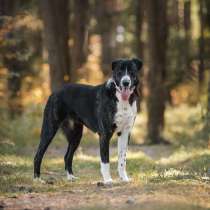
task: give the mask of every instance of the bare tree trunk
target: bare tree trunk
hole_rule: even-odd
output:
[[[170,4],[171,10],[171,15],[168,17],[169,21],[170,24],[176,27],[177,30],[180,30],[180,26],[179,13],[179,0],[171,0]]]
[[[136,29],[136,53],[137,57],[141,58],[143,61],[144,57],[144,44],[142,40],[143,24],[144,18],[145,4],[145,0],[136,0],[135,10],[136,14],[136,23],[135,21]],[[137,101],[137,107],[138,113],[140,110],[140,105],[142,97],[142,84],[141,81],[138,88],[139,96],[139,97]],[[142,78],[142,75],[141,76]]]
[[[204,25],[209,29],[210,27],[210,2],[206,0],[206,1],[201,0],[200,3],[200,21],[203,23],[200,23],[201,27],[201,36],[205,35],[203,34],[204,30]],[[208,69],[208,84],[207,95],[208,97],[206,109],[205,122],[205,124],[203,130],[203,134],[205,134],[205,139],[209,140],[208,141],[208,146],[210,147],[210,112],[210,72]],[[204,52],[204,46],[202,47],[202,44],[204,45],[204,40],[203,41],[203,43],[200,43],[200,54],[203,54]],[[204,17],[203,10],[202,8],[204,8],[202,4],[203,4],[205,3],[206,12],[205,14],[205,18],[206,22],[204,23]],[[200,60],[203,60],[203,56],[200,55]],[[203,66],[204,69],[204,64],[203,65],[201,61],[201,63]],[[203,52],[202,52],[201,48],[202,49],[203,48]],[[201,87],[201,83],[200,81],[200,85]],[[204,39],[205,38],[203,37],[202,39]],[[200,66],[201,68],[203,67],[201,66]]]
[[[0,16],[14,16],[15,8],[15,0],[1,0],[0,9]]]
[[[117,16],[119,14],[118,7],[118,1],[116,0],[103,0],[97,2],[97,8],[96,6],[97,12],[97,16],[101,38],[102,48],[101,63],[102,69],[104,76],[107,76],[110,72],[110,66],[113,59],[115,57],[116,39],[115,34],[116,36]]]
[[[163,142],[162,133],[164,126],[165,99],[166,95],[166,89],[165,85],[166,75],[166,60],[167,38],[168,31],[167,14],[167,0],[157,0],[155,1],[151,0],[147,1],[148,6],[147,10],[148,14],[148,24],[149,46],[149,55],[150,59],[149,64],[148,83],[149,93],[147,104],[148,110],[148,125],[147,123],[148,131],[148,140],[152,143],[159,143]]]
[[[185,37],[185,56],[186,68],[189,68],[190,56],[191,37],[191,2],[192,1],[188,0],[184,2],[184,21]]]
[[[13,118],[21,114],[23,110],[22,100],[20,90],[21,92],[22,81],[23,77],[22,73],[24,64],[22,60],[20,58],[22,47],[25,46],[25,40],[21,39],[22,40],[18,39],[18,33],[14,27],[13,19],[11,19],[9,24],[10,24],[11,29],[7,32],[11,34],[7,40],[7,44],[3,47],[5,51],[6,52],[2,54],[3,62],[5,66],[8,70],[8,78],[7,82],[8,94],[8,103],[9,115],[12,119]],[[4,18],[1,19],[0,26],[0,30],[2,30],[7,24],[6,16],[14,19],[16,11],[17,3],[15,0],[2,0],[1,4],[0,5],[0,16],[5,16],[5,20]]]
[[[206,125],[209,129],[210,127],[210,76],[209,74],[208,88],[208,95],[207,108],[206,121]]]
[[[204,32],[204,1],[202,0],[199,1],[200,7],[200,32],[199,49],[199,61],[200,59],[199,68],[199,81],[200,87],[203,82],[204,78],[204,53],[205,49],[204,46],[205,48]]]
[[[48,53],[48,59],[50,68],[51,88],[52,91],[55,91],[62,87],[65,83],[71,81],[70,60],[68,41],[69,35],[68,31],[69,23],[69,0],[39,0],[41,13],[43,21],[44,27],[44,39]]]
[[[143,56],[144,44],[142,40],[143,24],[144,18],[145,4],[145,0],[140,0],[142,1],[136,0],[136,30],[136,54],[139,58],[143,59]]]
[[[74,0],[74,28],[73,39],[74,41],[72,55],[72,72],[74,72],[72,80],[76,82],[77,76],[77,69],[81,67],[85,62],[87,57],[87,44],[88,32],[89,12],[89,0]]]

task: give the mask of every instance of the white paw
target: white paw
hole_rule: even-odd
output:
[[[110,174],[110,167],[109,163],[101,163],[101,173],[103,177],[104,182],[103,183],[107,185],[112,184],[113,181]]]
[[[127,177],[120,177],[120,179],[124,182],[131,182],[131,178],[126,176]]]
[[[34,177],[33,181],[39,183],[45,184],[46,182],[46,181],[39,177],[35,178]]]
[[[112,185],[113,181],[112,178],[110,178],[105,180],[104,179],[104,184],[107,185]]]
[[[67,174],[67,180],[70,181],[74,181],[80,178],[77,177],[75,176],[74,175],[69,173],[68,171]]]
[[[119,173],[120,179],[124,182],[130,182],[131,180],[132,179],[128,177],[126,171],[122,172]]]

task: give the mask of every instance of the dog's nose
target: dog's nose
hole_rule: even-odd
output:
[[[126,79],[125,78],[122,82],[122,83],[124,87],[128,87],[130,83],[130,80]]]

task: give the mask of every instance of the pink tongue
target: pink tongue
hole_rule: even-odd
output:
[[[122,89],[121,96],[123,100],[128,100],[130,95],[130,90],[124,89],[123,91]]]

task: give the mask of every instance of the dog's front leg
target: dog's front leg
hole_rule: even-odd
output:
[[[127,148],[129,133],[128,131],[123,131],[125,132],[122,132],[118,139],[118,170],[119,176],[122,181],[129,182],[130,180],[131,179],[127,176],[126,167],[126,156]]]
[[[101,173],[103,177],[104,183],[106,184],[110,184],[112,183],[112,179],[110,173],[109,155],[109,147],[110,137],[107,135],[101,135],[100,138],[100,148],[101,164]]]

